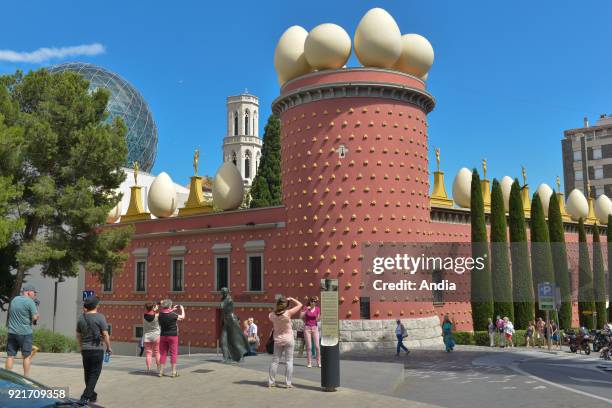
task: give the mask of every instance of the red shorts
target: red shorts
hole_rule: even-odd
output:
[[[505,333],[505,335],[506,339],[511,340],[512,338],[512,333]]]

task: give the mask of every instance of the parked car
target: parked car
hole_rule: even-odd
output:
[[[86,408],[103,408],[98,405],[83,405],[79,404],[77,399],[72,399],[67,397],[62,397],[62,390],[54,389],[11,371],[0,368],[0,407],[5,408]]]

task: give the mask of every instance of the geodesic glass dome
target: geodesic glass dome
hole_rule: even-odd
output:
[[[77,72],[90,82],[90,91],[102,87],[108,89],[111,94],[107,108],[109,112],[108,123],[112,122],[113,118],[117,116],[123,119],[128,129],[127,137],[128,155],[126,167],[131,167],[136,160],[143,171],[150,172],[156,159],[158,135],[156,125],[148,105],[138,90],[120,76],[103,68],[87,63],[69,62],[47,68],[51,72],[59,72],[70,71]]]

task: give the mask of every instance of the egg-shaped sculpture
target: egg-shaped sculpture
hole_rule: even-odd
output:
[[[548,214],[550,199],[553,193],[553,191],[551,187],[544,183],[543,183],[538,186],[538,187],[536,191],[537,192],[541,202],[545,218],[546,217],[548,217]]]
[[[176,189],[172,180],[168,174],[164,172],[162,172],[155,178],[149,188],[148,197],[148,210],[154,215],[159,218],[169,217],[173,215],[177,207],[177,196]]]
[[[595,200],[594,205],[594,209],[595,215],[601,224],[608,224],[608,217],[612,212],[612,202],[604,193]]]
[[[281,36],[277,44],[274,55],[274,65],[280,82],[284,83],[292,79],[312,71],[312,69],[308,63],[304,51],[304,47],[308,32],[303,28],[297,25],[288,28]]]
[[[468,208],[471,206],[470,197],[471,199],[471,187],[472,173],[469,169],[465,168],[460,169],[455,178],[453,182],[452,190],[453,194],[453,199],[456,204],[461,207]]]
[[[235,165],[231,162],[224,162],[219,168],[214,178],[212,187],[213,203],[215,206],[222,210],[233,210],[238,208],[242,204],[244,193],[244,188],[242,176]]]
[[[116,223],[119,219],[121,216],[121,201],[119,201],[116,206],[113,207],[109,212],[106,219],[106,223],[111,224]]]
[[[504,176],[501,181],[500,184],[502,191],[503,199],[506,212],[510,211],[509,210],[509,200],[512,186],[514,182],[512,178],[508,176]]]
[[[427,81],[428,79],[428,74],[430,73],[427,73],[419,78],[423,81]]]
[[[581,218],[585,219],[588,215],[589,211],[589,205],[587,200],[584,195],[579,189],[572,190],[567,199],[566,206],[567,213],[570,215],[573,220],[577,221]]]
[[[434,51],[429,41],[423,36],[416,34],[406,34],[401,37],[402,50],[400,56],[394,66],[395,69],[421,78],[427,74],[434,62]]]
[[[351,39],[347,32],[341,27],[336,24],[326,23],[317,26],[311,30],[306,38],[304,46],[304,51],[306,59],[311,68],[316,70],[333,69],[337,69],[343,67],[349,59],[351,51]]]
[[[400,56],[402,49],[402,41],[400,29],[391,15],[383,9],[379,8],[373,8],[366,13],[360,21],[355,32],[354,39],[354,43],[355,53],[358,59],[364,66],[369,67],[392,68]]]

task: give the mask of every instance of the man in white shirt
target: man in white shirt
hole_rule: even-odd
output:
[[[258,327],[254,322],[254,318],[249,316],[248,321],[248,326],[247,333],[248,341],[250,349],[247,355],[252,356],[257,355],[257,348],[259,345]]]

